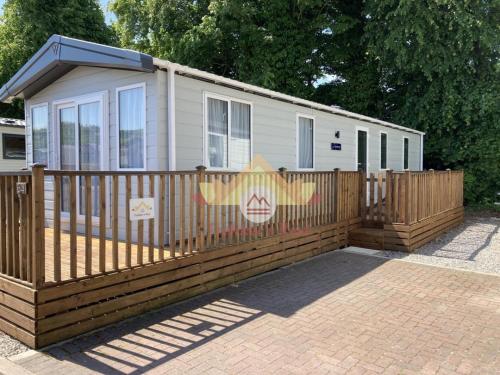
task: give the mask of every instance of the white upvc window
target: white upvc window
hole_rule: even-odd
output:
[[[409,169],[409,138],[407,137],[403,137],[403,169],[405,170]]]
[[[314,124],[315,120],[314,117],[300,114],[297,115],[296,126],[297,129],[296,134],[297,143],[296,141],[297,169],[300,170],[314,170],[315,166],[315,133]]]
[[[117,157],[118,163],[118,169],[125,170],[144,170],[146,167],[146,102],[145,83],[141,83],[128,86],[116,88],[117,138],[117,147],[118,153]]]
[[[205,147],[206,151],[205,154],[206,164],[209,169],[219,169],[242,170],[251,160],[252,149],[251,145],[252,139],[251,135],[252,131],[252,104],[244,101],[212,94],[206,94],[205,97]]]
[[[389,169],[387,167],[387,153],[388,137],[387,132],[381,131],[380,134],[380,169],[383,170]]]
[[[48,126],[49,120],[48,107],[48,103],[41,103],[30,107],[31,123],[31,132],[32,162],[35,163],[42,164],[48,167]]]

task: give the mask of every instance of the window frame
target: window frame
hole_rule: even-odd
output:
[[[115,133],[116,137],[116,157],[117,163],[116,170],[121,171],[147,171],[147,121],[146,114],[147,116],[146,87],[146,82],[141,82],[125,86],[117,87],[115,90],[115,103],[116,125],[116,129]],[[119,92],[129,90],[135,88],[142,88],[143,92],[143,101],[144,105],[143,112],[143,137],[144,141],[143,148],[143,168],[122,168],[120,165],[120,140],[119,136],[120,128],[119,103]]]
[[[388,143],[388,135],[387,131],[380,130],[379,135],[379,168],[381,171],[385,171],[389,170],[388,163],[388,148],[389,150]],[[384,169],[382,166],[382,134],[385,134],[386,138],[386,166]]]
[[[107,170],[109,167],[109,147],[110,143],[109,138],[109,94],[107,90],[105,91],[92,92],[87,94],[71,97],[56,100],[52,102],[52,116],[48,116],[52,120],[54,139],[54,164],[60,169],[61,162],[60,151],[60,134],[59,109],[66,108],[75,108],[75,149],[79,150],[80,145],[79,142],[78,105],[96,102],[100,102],[101,114],[101,129],[100,133],[101,145],[100,153],[101,151],[100,170]],[[80,193],[78,187],[76,191],[77,203],[77,224],[83,224],[85,220],[85,216],[80,211],[79,205]],[[75,171],[80,171],[80,156],[78,151],[75,151],[75,163],[76,167]],[[70,218],[70,213],[61,211],[61,222],[69,222]],[[107,209],[105,219],[107,228],[109,228],[111,222],[109,209]],[[91,221],[94,226],[99,224],[99,216],[91,216]],[[110,181],[106,180],[106,191],[109,191]],[[109,204],[107,196],[106,200]]]
[[[50,123],[49,102],[43,102],[35,104],[29,106],[29,114],[30,138],[31,136],[30,143],[30,148],[31,164],[35,164],[34,158],[33,125],[33,109],[44,107],[48,108],[47,109],[47,135],[46,139],[47,143],[47,162],[44,168],[49,168],[50,150],[50,143],[49,141],[50,137],[49,133],[50,127]]]
[[[253,113],[253,102],[235,97],[204,91],[203,94],[203,128],[204,126],[203,135],[203,162],[207,169],[213,171],[240,171],[242,170],[231,168],[229,167],[231,154],[230,148],[231,128],[231,102],[236,102],[248,105],[250,106],[250,149],[249,162],[251,162],[253,158],[253,121],[254,117]],[[208,98],[225,101],[228,103],[228,136],[227,153],[228,167],[211,167],[209,161],[209,153],[208,141],[209,137],[208,124]]]
[[[26,137],[24,134],[6,133],[2,133],[2,159],[5,160],[26,160]],[[25,142],[25,157],[6,157],[6,152],[5,141],[6,137],[21,138],[23,138]]]
[[[357,171],[359,170],[358,163],[359,163],[358,156],[358,133],[359,131],[363,131],[367,133],[366,142],[366,171],[364,172],[368,173],[370,169],[370,159],[369,155],[370,143],[370,135],[369,128],[367,127],[360,126],[356,126],[355,131],[355,137],[354,160],[355,158],[354,170]]]
[[[56,100],[52,102],[52,119],[54,126],[54,144],[58,146],[54,149],[58,151],[54,153],[54,164],[60,168],[60,145],[59,108],[75,107],[76,125],[75,133],[76,139],[75,147],[79,148],[78,108],[78,105],[95,102],[99,102],[101,106],[101,129],[100,134],[101,140],[101,159],[100,166],[101,170],[105,170],[109,168],[109,148],[110,144],[109,137],[109,98],[108,91],[100,91],[96,92],[93,92],[83,95]],[[75,161],[79,171],[80,156],[77,151]]]
[[[315,171],[316,165],[316,116],[308,114],[300,113],[296,113],[296,170],[305,171]],[[312,168],[300,168],[299,151],[299,127],[300,127],[299,123],[300,118],[312,119],[313,139],[313,156],[312,154],[313,159]]]
[[[410,170],[410,158],[409,160],[410,152],[410,148],[409,137],[407,136],[403,136],[402,141],[402,169],[403,171]],[[407,155],[408,164],[406,168],[405,167],[405,140],[409,141],[408,142],[408,157]]]

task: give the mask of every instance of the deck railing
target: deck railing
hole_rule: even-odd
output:
[[[357,171],[296,172],[282,169],[278,172],[242,173],[206,171],[203,167],[192,171],[68,171],[46,170],[40,166],[34,166],[31,171],[0,172],[0,276],[37,288],[146,266],[158,262],[175,261],[195,254],[297,231],[304,231],[319,226],[342,222],[349,219],[362,218],[368,222],[384,224],[411,224],[463,205],[463,171],[392,172],[369,176]],[[199,184],[210,184],[209,194],[220,197],[231,197],[238,186],[267,186],[281,203],[277,205],[276,212],[267,222],[260,223],[249,220],[240,211],[239,200],[206,203]],[[155,215],[144,220],[129,220],[131,198],[152,197]],[[314,183],[314,192],[306,201],[301,198],[308,183]]]
[[[366,200],[362,210],[362,216],[367,222],[383,224],[412,224],[417,222],[463,205],[463,171],[435,171],[431,170],[420,172],[413,171],[395,172],[390,170],[384,173],[371,174],[365,178],[367,182],[364,187],[366,191],[362,194],[362,199]]]
[[[360,216],[361,173],[335,170],[326,172],[295,172],[282,169],[278,172],[242,173],[207,171],[201,167],[194,171],[70,171],[46,170],[41,166],[34,166],[31,171],[0,174],[1,201],[0,206],[2,225],[0,233],[0,274],[31,286],[35,289],[145,266],[155,263],[181,259],[194,254],[296,231],[302,231]],[[200,183],[213,184],[212,193],[229,196],[236,186],[268,186],[283,204],[279,204],[273,217],[265,223],[256,223],[245,218],[237,204],[206,204],[200,190]],[[131,198],[152,197],[154,204],[154,218],[134,221],[129,218]],[[306,201],[301,200],[303,185],[313,182],[315,187],[311,197]]]
[[[31,184],[31,172],[27,171],[20,172],[0,172],[0,272],[4,276],[31,283],[33,272],[31,259],[32,257],[32,219],[31,215],[32,203],[32,195],[29,187]]]

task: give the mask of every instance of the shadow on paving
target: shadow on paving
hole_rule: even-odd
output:
[[[339,252],[333,252],[247,280],[237,285],[226,287],[124,322],[50,348],[44,352],[57,359],[69,361],[88,369],[108,374],[125,373],[136,374],[151,370],[210,341],[258,318],[266,314],[273,314],[286,318],[304,307],[361,277],[383,264],[388,260]]]

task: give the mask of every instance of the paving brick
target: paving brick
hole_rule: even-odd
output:
[[[494,374],[500,365],[500,277],[456,271],[406,262],[392,261],[341,252],[335,252],[260,277],[195,298],[70,341],[28,358],[19,359],[18,364],[33,372],[52,375],[78,373],[225,374],[302,374],[306,373],[325,374],[349,373],[372,374]]]

